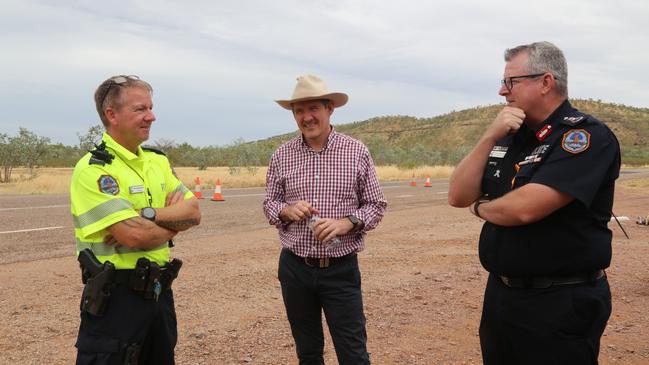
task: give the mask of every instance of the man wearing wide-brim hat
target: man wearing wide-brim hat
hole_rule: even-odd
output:
[[[281,285],[284,303],[294,339],[300,364],[323,364],[324,339],[321,314],[324,310],[339,364],[370,364],[366,346],[367,340],[357,253],[364,249],[364,234],[378,225],[388,204],[380,188],[373,162],[368,150],[361,142],[335,131],[329,122],[334,109],[347,103],[348,97],[345,93],[329,92],[323,80],[314,75],[299,76],[292,97],[286,100],[275,100],[279,105],[291,111],[300,131],[300,135],[279,147],[272,156],[267,175],[266,194],[263,207],[270,224],[278,228],[282,249],[280,254],[278,275]]]

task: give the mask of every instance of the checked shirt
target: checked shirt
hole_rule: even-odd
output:
[[[364,249],[364,233],[376,227],[382,218],[388,204],[380,188],[372,158],[367,148],[360,142],[348,136],[335,132],[333,128],[322,151],[317,152],[308,146],[300,135],[278,148],[271,158],[266,181],[266,194],[263,205],[264,212],[270,224],[277,226],[282,246],[303,257],[339,257]],[[298,222],[282,222],[278,216],[282,208],[301,200],[307,201],[319,211],[322,218],[340,219],[352,214],[365,223],[361,231],[339,236],[342,242],[336,249],[329,253],[325,252],[325,245],[316,240],[308,224],[308,218]]]

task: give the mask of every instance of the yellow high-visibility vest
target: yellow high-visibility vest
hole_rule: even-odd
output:
[[[166,242],[154,248],[145,250],[105,244],[104,239],[109,233],[107,228],[118,222],[138,216],[136,211],[148,206],[156,208],[164,207],[167,194],[174,191],[182,192],[185,200],[193,197],[193,193],[174,175],[168,160],[163,154],[149,151],[139,147],[136,155],[119,144],[104,132],[105,151],[114,156],[110,162],[99,161],[89,153],[79,160],[74,169],[70,188],[71,210],[75,231],[77,256],[84,248],[90,248],[101,262],[108,260],[114,264],[117,269],[133,269],[139,258],[144,257],[162,266],[169,262],[170,250]]]

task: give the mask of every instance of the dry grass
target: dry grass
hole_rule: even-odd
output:
[[[15,168],[12,173],[10,183],[0,183],[0,195],[13,194],[25,195],[38,194],[56,194],[69,192],[70,184],[73,168],[39,168],[34,170],[35,177],[31,175],[28,169],[22,168]]]
[[[0,183],[0,195],[16,194],[21,195],[44,194],[57,194],[68,193],[73,168],[40,168],[35,170],[35,177],[32,177],[28,170],[23,168],[18,168],[13,170],[11,183]],[[203,189],[203,193],[209,195],[209,190],[214,188],[216,179],[220,179],[223,188],[259,187],[265,185],[265,178],[267,167],[248,168],[241,168],[238,172],[230,173],[230,169],[226,167],[211,167],[206,170],[199,170],[193,167],[174,168],[178,176],[185,184],[189,188],[193,190],[195,186],[194,179],[199,176]],[[428,175],[432,178],[449,178],[454,168],[453,166],[425,166],[412,169],[403,169],[393,166],[380,166],[376,168],[380,181],[412,180],[413,173],[420,184]],[[640,191],[649,192],[649,178],[635,178],[618,181],[623,186]]]
[[[623,179],[619,180],[618,184],[620,184],[625,187],[638,191],[643,192],[649,192],[649,178],[639,178],[629,177],[631,178]],[[629,166],[623,164],[621,169],[645,169],[643,170],[649,169],[649,165],[637,166]]]
[[[199,170],[195,167],[180,167],[174,169],[178,177],[188,188],[193,189],[195,185],[195,178],[200,178],[201,185],[205,189],[214,189],[216,179],[220,179],[223,188],[264,186],[267,167],[240,168],[238,172],[231,174],[229,167],[210,167],[205,170]]]
[[[425,179],[426,177],[435,178],[449,178],[454,168],[453,166],[423,166],[412,169],[402,169],[395,166],[379,166],[377,169],[377,174],[381,181],[388,181],[412,179],[413,174],[416,179]]]
[[[57,194],[68,193],[73,168],[40,168],[35,170],[36,177],[32,178],[27,169],[14,169],[11,183],[0,184],[0,195],[15,194],[27,195],[32,194]],[[196,177],[200,178],[203,191],[214,188],[216,179],[220,179],[223,188],[257,187],[264,186],[267,167],[247,168],[241,168],[238,172],[230,173],[230,169],[226,167],[211,167],[206,170],[199,170],[193,167],[174,168],[178,176],[185,184],[189,188],[193,190],[195,186],[194,181]],[[448,178],[453,170],[453,166],[428,166],[411,169],[401,169],[394,166],[381,166],[376,168],[380,181],[410,180],[414,174],[418,180],[425,179],[428,175],[432,178]]]
[[[637,179],[631,179],[622,181],[621,184],[626,187],[636,190],[645,192],[649,191],[649,178],[639,178]]]

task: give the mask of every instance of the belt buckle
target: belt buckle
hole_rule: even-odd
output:
[[[304,260],[305,264],[310,267],[324,268],[328,268],[330,265],[330,260],[328,257],[324,258],[311,258],[305,257]],[[311,264],[310,259],[313,260],[314,264]],[[318,262],[317,263],[317,264],[314,263]]]
[[[330,261],[328,257],[324,258],[320,258],[319,261],[319,267],[321,268],[325,268],[329,267]]]

